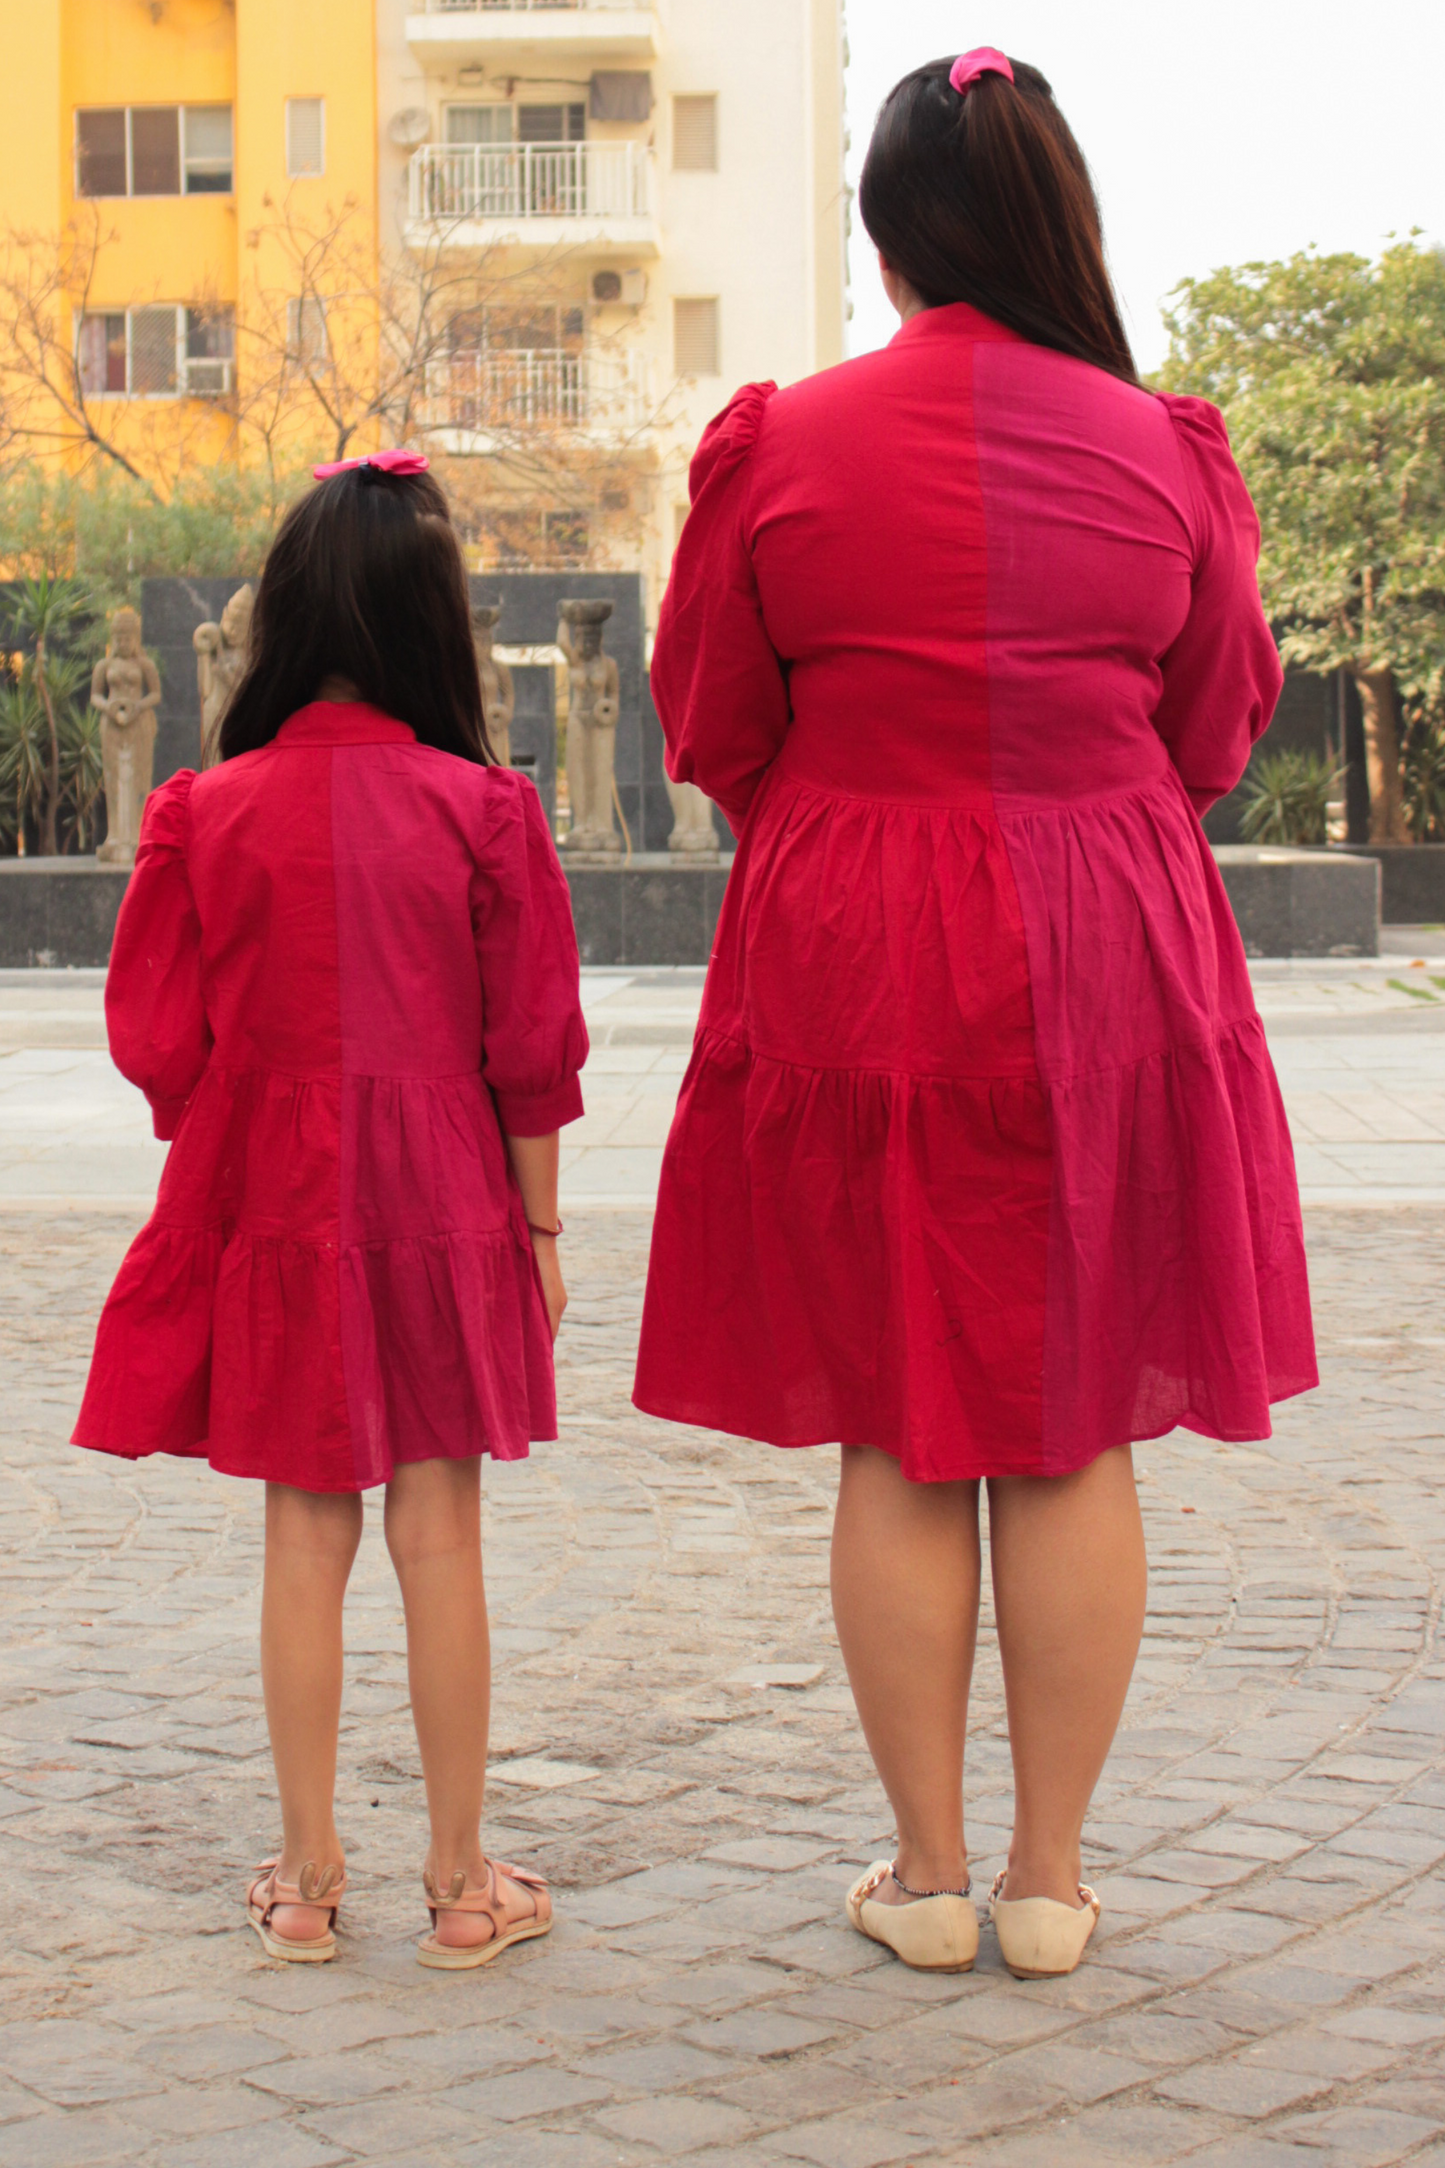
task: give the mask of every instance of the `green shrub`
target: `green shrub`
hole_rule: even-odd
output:
[[[1249,843],[1297,846],[1327,842],[1328,804],[1337,794],[1339,770],[1312,752],[1284,750],[1256,755],[1245,778],[1246,797],[1240,825],[1243,838]]]

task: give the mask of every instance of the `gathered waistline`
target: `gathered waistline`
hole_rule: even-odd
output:
[[[992,792],[955,800],[936,793],[927,797],[894,798],[880,793],[851,790],[792,765],[783,765],[780,758],[770,773],[769,781],[826,801],[948,817],[969,816],[983,823],[1002,823],[1042,817],[1061,817],[1167,793],[1175,801],[1187,802],[1181,781],[1171,763],[1152,778],[1117,789],[1059,799],[1027,799],[1008,793],[1001,798]]]

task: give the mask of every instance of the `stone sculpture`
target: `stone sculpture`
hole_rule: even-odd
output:
[[[495,656],[493,644],[495,629],[501,615],[501,605],[474,605],[471,611],[473,641],[477,662],[487,734],[500,763],[505,767],[511,764],[510,732],[515,710],[515,687],[510,668]]]
[[[98,863],[127,867],[134,864],[144,803],[152,784],[157,707],[162,693],[156,662],[142,650],[142,620],[134,608],[122,607],[112,617],[110,643],[92,675],[91,704],[100,713],[103,786],[107,816],[107,836],[97,853]]]
[[[247,664],[254,592],[248,583],[231,595],[217,622],[208,621],[197,627],[193,635],[201,710],[201,767],[213,765],[218,757],[220,727]]]
[[[570,853],[611,855],[619,853],[622,845],[613,823],[616,733],[620,710],[619,676],[616,662],[602,651],[602,627],[615,608],[611,600],[563,600],[557,639],[569,667],[569,701],[566,746],[566,766],[572,823],[561,847]]]
[[[671,852],[697,857],[707,855],[716,858],[720,855],[718,841],[712,818],[712,803],[694,784],[676,782],[664,771],[664,778],[674,814],[674,823],[668,846]]]

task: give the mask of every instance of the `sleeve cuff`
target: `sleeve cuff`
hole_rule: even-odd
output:
[[[175,1135],[188,1102],[184,1100],[152,1101],[153,1126],[156,1139],[163,1141],[171,1141]]]
[[[545,1136],[580,1118],[584,1111],[580,1080],[574,1076],[556,1090],[543,1094],[495,1093],[499,1119],[504,1134],[521,1137]]]

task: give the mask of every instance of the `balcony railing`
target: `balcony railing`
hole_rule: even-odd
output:
[[[454,147],[429,145],[416,152],[410,166],[410,215],[413,220],[472,221],[643,219],[651,215],[651,158],[645,145],[627,142]]]
[[[626,10],[633,12],[650,4],[650,0],[425,0],[425,12],[435,14],[511,12],[539,12],[559,10]]]
[[[490,348],[461,350],[435,361],[428,370],[426,420],[430,427],[480,434],[540,430],[632,432],[644,426],[650,413],[646,362],[641,354],[555,349],[513,350]]]

